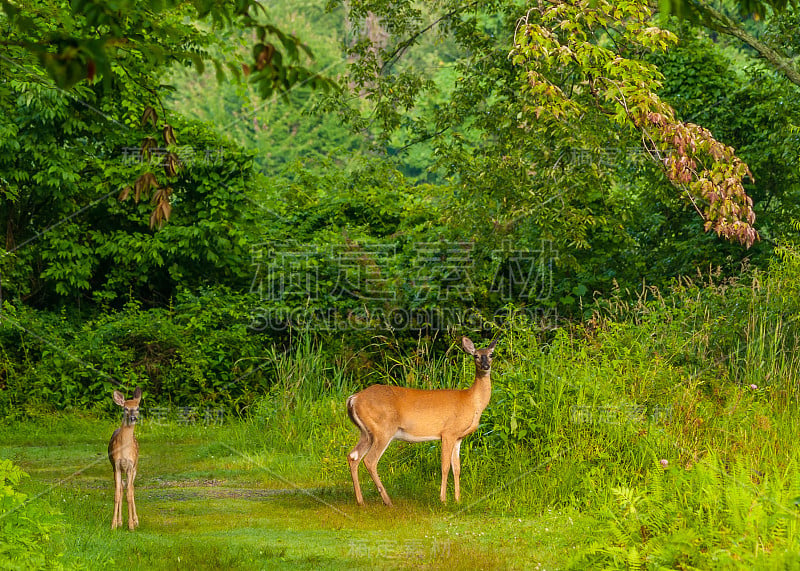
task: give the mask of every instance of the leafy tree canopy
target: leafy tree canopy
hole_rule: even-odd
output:
[[[0,191],[9,199],[2,212],[6,225],[4,289],[29,300],[75,295],[115,300],[131,282],[150,300],[167,299],[177,284],[220,278],[242,282],[250,269],[246,251],[252,239],[278,240],[302,227],[309,243],[338,240],[344,248],[359,248],[355,241],[419,240],[426,229],[454,243],[470,243],[488,260],[505,249],[540,251],[544,242],[552,247],[562,299],[609,287],[617,280],[632,284],[659,261],[659,278],[727,257],[738,261],[757,240],[755,214],[771,240],[795,209],[789,167],[770,171],[769,153],[780,153],[780,165],[791,165],[792,131],[767,127],[785,87],[773,69],[752,70],[768,80],[745,83],[741,63],[734,69],[717,58],[721,43],[691,44],[695,29],[658,22],[651,6],[641,1],[549,2],[533,8],[513,1],[416,3],[355,0],[329,3],[345,21],[325,24],[333,38],[312,37],[327,66],[336,66],[337,46],[345,45],[351,72],[340,83],[352,89],[329,92],[319,108],[330,116],[308,133],[295,137],[300,111],[269,104],[263,110],[240,85],[225,86],[215,103],[208,86],[209,74],[249,76],[254,94],[310,93],[318,76],[290,73],[305,53],[273,7],[267,15],[254,4],[159,2],[131,3],[131,18],[121,18],[112,2],[38,3],[24,12],[2,3],[6,57],[0,61],[3,151]],[[353,203],[357,183],[373,187],[372,177],[326,176],[322,169],[342,169],[346,157],[377,152],[428,186],[399,178]],[[787,55],[796,49],[790,10],[769,18],[765,43]],[[248,130],[259,134],[257,163],[271,176],[280,169],[291,181],[260,182],[249,172],[254,158],[224,139],[245,140]],[[372,204],[418,204],[429,218],[423,223],[403,209],[367,214]],[[220,134],[180,117],[192,111],[227,131]],[[708,99],[721,89],[735,105],[721,106]],[[338,123],[350,123],[364,138],[345,137]],[[780,116],[795,122],[795,105],[783,105]],[[197,231],[208,240],[189,253]],[[265,217],[261,205],[269,203],[279,218]],[[178,85],[177,96],[168,95],[163,80]],[[291,26],[306,39],[308,26]],[[42,246],[34,251],[20,246],[33,241]],[[169,110],[180,99],[180,113]],[[215,149],[226,159],[214,162]]]
[[[0,204],[5,250],[0,257],[3,296],[48,305],[62,299],[89,298],[103,303],[134,295],[151,303],[166,303],[178,285],[199,285],[207,280],[244,281],[248,272],[247,219],[259,210],[248,202],[252,184],[252,158],[208,129],[169,112],[163,105],[160,81],[169,57],[192,52],[191,46],[212,45],[212,36],[181,16],[186,6],[161,7],[161,19],[148,20],[149,8],[132,6],[129,19],[116,11],[77,16],[78,10],[90,5],[37,2],[23,13],[7,8],[0,21],[6,46],[0,65]],[[86,77],[68,88],[55,86],[47,71],[49,55],[61,53],[57,38],[66,33],[75,38],[94,37],[106,58],[93,78]],[[55,68],[65,72],[62,83],[68,84],[70,60],[56,58]],[[125,31],[126,41],[114,43],[108,38]],[[97,53],[77,50],[74,59]],[[110,20],[95,30],[90,22]]]
[[[546,237],[569,236],[568,243],[585,246],[589,228],[597,226],[608,211],[608,194],[598,189],[609,186],[608,174],[569,161],[570,154],[636,144],[664,168],[664,173],[703,218],[706,229],[749,246],[757,239],[751,202],[742,185],[751,172],[730,147],[719,142],[704,127],[679,120],[672,108],[657,96],[664,76],[642,58],[649,52],[664,50],[676,42],[675,35],[652,24],[652,12],[646,2],[554,2],[529,11],[509,2],[448,2],[428,11],[411,2],[360,1],[346,4],[356,27],[377,16],[390,39],[376,44],[364,28],[362,39],[353,43],[350,50],[355,63],[351,78],[368,103],[373,122],[379,124],[387,138],[405,129],[409,140],[433,139],[439,166],[459,178],[472,195],[500,200],[497,224],[524,218],[545,230]],[[454,38],[461,51],[454,64],[458,74],[447,103],[427,113],[416,106],[422,94],[435,89],[430,80],[411,66],[403,67],[399,59],[427,31],[435,27]],[[593,196],[604,196],[605,207],[589,207]]]
[[[321,87],[331,87],[330,81],[318,76],[302,63],[302,55],[312,57],[310,50],[295,36],[287,33],[269,23],[266,9],[256,0],[225,1],[213,0],[146,0],[76,0],[66,3],[36,1],[22,6],[11,0],[1,0],[9,33],[3,43],[9,47],[17,47],[34,55],[60,88],[70,88],[85,79],[92,81],[98,78],[110,83],[115,65],[125,68],[140,60],[155,66],[175,62],[194,65],[201,74],[207,62],[213,64],[219,79],[224,78],[226,70],[237,77],[243,70],[264,96],[286,91],[299,82]],[[240,61],[213,53],[209,46],[221,47],[214,34],[221,28],[251,29],[254,38],[249,61]],[[20,57],[18,52],[9,58],[13,61]]]

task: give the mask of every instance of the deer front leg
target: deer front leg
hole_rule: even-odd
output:
[[[117,470],[114,470],[115,487],[114,504],[114,508],[111,529],[113,530],[122,525],[121,507],[122,497],[122,478],[121,471]]]
[[[136,469],[134,468],[127,473],[127,491],[128,513],[128,524],[129,530],[133,531],[139,524],[136,511],[135,500],[134,483],[136,475]]]
[[[440,499],[442,503],[446,503],[447,489],[447,484],[448,476],[451,466],[452,457],[455,441],[447,436],[442,438],[441,465],[442,477],[441,482]]]
[[[460,448],[462,440],[458,440],[455,444],[452,455],[452,466],[454,481],[454,497],[456,502],[460,502]]]

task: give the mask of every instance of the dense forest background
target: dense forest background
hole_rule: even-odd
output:
[[[5,3],[0,130],[0,209],[6,239],[0,263],[3,311],[2,409],[9,414],[21,405],[68,406],[93,402],[114,383],[148,384],[152,397],[183,403],[224,398],[230,405],[250,389],[273,382],[259,357],[269,346],[287,350],[293,333],[308,331],[335,354],[361,350],[377,337],[415,344],[421,335],[447,344],[448,332],[499,327],[511,316],[524,317],[544,332],[593,318],[598,298],[650,296],[683,278],[722,279],[768,268],[778,247],[793,243],[798,205],[798,86],[787,73],[797,52],[796,13],[792,8],[739,20],[737,5],[722,7],[736,17],[733,33],[705,11],[690,19],[662,14],[655,29],[632,3],[621,6],[626,15],[605,14],[596,30],[588,18],[564,37],[587,37],[600,54],[544,62],[538,71],[564,98],[560,103],[527,86],[518,30],[533,12],[517,2],[419,4],[306,2],[278,2],[250,11],[166,3],[128,3],[125,18],[109,4],[87,3],[83,13],[57,2],[37,2],[22,12]],[[620,114],[618,102],[640,94],[609,95],[609,86],[626,82],[655,97],[681,124],[699,124],[732,153],[720,163],[744,165],[733,175],[715,171],[705,179],[741,181],[756,219],[748,239],[715,229],[715,193],[698,193],[670,172],[669,157],[706,143],[684,139],[676,153],[650,131],[637,124],[634,105]],[[601,84],[592,65],[609,54],[604,68],[629,73]],[[766,60],[756,41],[785,59]]]

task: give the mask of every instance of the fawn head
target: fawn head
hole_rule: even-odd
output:
[[[114,402],[123,408],[124,413],[123,420],[123,424],[127,426],[135,425],[139,418],[139,403],[141,398],[142,392],[141,388],[137,387],[135,390],[132,398],[126,400],[123,394],[119,391],[115,390],[113,394],[113,398]]]
[[[462,337],[462,349],[467,353],[474,356],[475,360],[476,370],[483,372],[489,372],[491,368],[492,356],[497,340],[492,341],[485,349],[475,349],[473,342],[468,337]]]

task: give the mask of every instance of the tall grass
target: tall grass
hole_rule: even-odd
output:
[[[742,385],[770,386],[777,390],[783,401],[797,400],[800,389],[795,381],[800,377],[800,343],[796,319],[787,322],[782,311],[778,313],[763,310],[763,307],[755,306],[750,308],[741,343],[736,352],[737,359],[732,360],[732,375]],[[764,296],[769,299],[767,291]]]
[[[273,345],[269,348],[266,359],[274,369],[276,380],[273,386],[273,392],[281,396],[285,404],[305,403],[331,395],[341,395],[352,385],[346,363],[327,353],[321,342],[308,332],[302,332],[294,341],[288,351],[282,351]]]

